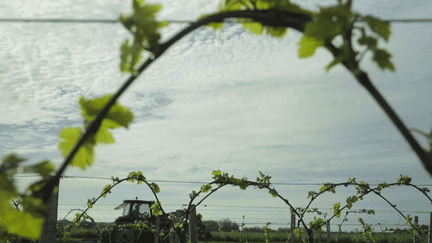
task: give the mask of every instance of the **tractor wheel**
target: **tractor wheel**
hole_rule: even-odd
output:
[[[102,231],[101,235],[99,237],[100,242],[103,243],[110,243],[109,238],[109,232],[107,231]]]
[[[113,243],[135,243],[136,241],[135,232],[136,231],[128,229],[130,230],[123,230],[113,231],[112,237],[113,241]]]

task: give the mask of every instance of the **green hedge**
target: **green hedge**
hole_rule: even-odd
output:
[[[231,232],[211,232],[211,239],[209,239],[213,241],[226,242],[264,242],[266,241],[264,233],[251,233]],[[288,237],[287,233],[271,233],[270,232],[269,237],[270,242],[286,242],[288,238],[286,237]]]
[[[211,232],[211,237],[207,241],[222,242],[266,242],[264,233],[251,233],[231,232]],[[374,236],[377,243],[388,243],[392,242],[401,243],[413,243],[413,236],[409,234],[393,234],[375,233]],[[342,233],[339,237],[335,234],[332,235],[331,243],[335,243],[344,242],[344,243],[367,242],[363,241],[360,234],[348,233]],[[289,242],[288,234],[279,232],[270,232],[269,235],[269,242]],[[322,232],[321,237],[321,242],[326,242],[326,234]],[[315,242],[318,242],[318,235],[315,235]]]
[[[74,228],[74,230],[73,228],[68,236],[69,238],[80,239],[97,239],[99,238],[99,234],[97,230],[95,229],[86,229]]]

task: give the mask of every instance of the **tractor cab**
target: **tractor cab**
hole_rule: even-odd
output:
[[[167,234],[170,232],[171,223],[169,217],[165,214],[158,217],[152,214],[151,207],[155,202],[151,201],[139,200],[136,197],[136,200],[124,200],[123,203],[115,208],[117,210],[122,209],[123,211],[122,215],[115,220],[115,225],[108,230],[102,232],[102,243],[132,243],[145,242],[149,243],[156,242],[161,242],[157,234],[150,229],[146,228],[134,228],[131,224],[135,224],[138,222],[143,222],[148,226],[160,233]]]
[[[147,201],[141,200],[135,199],[137,200],[124,200],[123,203],[115,208],[116,210],[121,209],[123,209],[123,213],[120,217],[115,220],[116,225],[123,224],[133,223],[136,221],[143,221],[153,216],[151,211],[151,207],[154,203],[154,201]]]

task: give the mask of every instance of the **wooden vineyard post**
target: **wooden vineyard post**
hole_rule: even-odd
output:
[[[154,243],[158,243],[159,242],[160,226],[160,217],[157,217],[156,220],[156,222],[154,236]]]
[[[414,237],[413,241],[414,243],[418,243],[419,242],[419,238],[418,235],[414,234],[414,236],[412,237]],[[414,222],[417,227],[418,225],[418,216],[415,216],[414,218]]]
[[[184,211],[180,210],[177,210],[174,214],[175,216],[173,222],[175,224],[179,222],[179,218],[183,215],[184,215]],[[178,243],[180,242],[179,238],[180,236],[176,233],[178,232],[175,232],[171,235],[170,239],[170,243]]]
[[[331,233],[330,222],[328,221],[326,222],[327,230],[327,238],[326,240],[328,240],[325,242],[330,243],[331,237]]]
[[[43,227],[43,231],[38,242],[43,243],[56,243],[57,226],[58,206],[59,183],[59,181],[58,180],[57,183],[57,187],[56,185],[57,190],[52,193],[47,205],[47,209],[46,220]]]
[[[294,236],[295,224],[296,218],[294,213],[292,213],[291,216],[291,225],[290,229],[291,235],[290,243],[294,243],[295,241],[295,234]]]
[[[432,243],[432,213],[431,211],[430,216],[429,230],[428,239],[428,243]]]
[[[196,208],[193,208],[189,215],[189,234],[191,243],[199,243],[198,240],[198,230],[197,225]],[[193,205],[192,205],[193,207],[195,206]]]

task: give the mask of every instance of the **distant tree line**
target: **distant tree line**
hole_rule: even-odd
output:
[[[206,220],[202,222],[203,226],[204,226],[206,231],[208,232],[212,232],[219,231],[225,232],[240,231],[240,225],[235,222],[233,222],[228,218],[226,218],[218,221],[212,220]],[[242,228],[243,232],[256,233],[264,233],[264,228],[262,227],[257,226],[253,227],[244,227]],[[270,230],[273,232],[288,232],[290,228],[280,228],[276,230]]]
[[[243,227],[243,229],[240,229],[240,225],[232,221],[228,218],[226,218],[218,221],[212,220],[204,220],[200,226],[201,231],[210,232],[229,232],[242,231],[246,233],[264,233],[264,227],[254,226],[256,227]],[[408,234],[412,233],[412,229],[405,228],[403,229],[395,228],[397,229],[390,229],[389,232],[393,232],[395,234],[407,233]],[[279,228],[276,230],[271,229],[270,231],[272,232],[285,233],[290,231],[290,228],[286,227],[287,228]],[[428,232],[428,225],[420,225],[418,229]]]
[[[218,221],[212,220],[206,220],[202,222],[203,225],[205,229],[205,231],[210,232],[219,231],[226,232],[239,231],[240,226],[236,223],[231,221],[228,217],[224,219]]]

